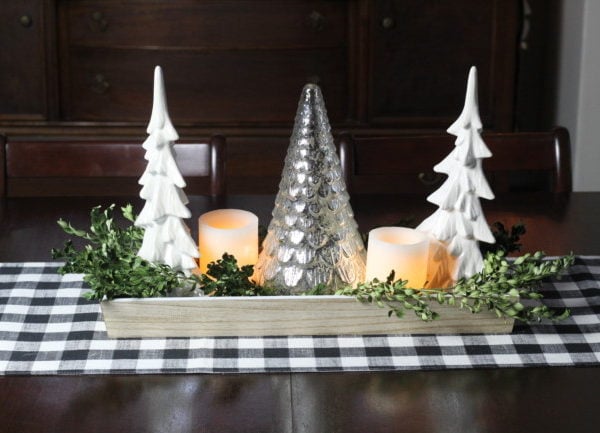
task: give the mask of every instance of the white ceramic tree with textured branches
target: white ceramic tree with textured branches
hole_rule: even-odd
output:
[[[179,137],[169,117],[166,100],[162,70],[158,65],[154,73],[154,94],[152,114],[147,130],[149,136],[143,144],[145,151],[145,159],[149,162],[138,183],[143,186],[139,196],[145,200],[145,204],[134,224],[144,228],[144,237],[138,255],[151,262],[165,264],[189,274],[197,265],[194,259],[199,256],[198,249],[182,219],[192,217],[187,205],[188,200],[183,190],[186,184],[178,168],[174,157],[173,144]]]
[[[443,185],[428,197],[428,201],[439,206],[437,210],[420,224],[418,229],[428,233],[439,241],[432,251],[432,268],[435,272],[429,274],[429,287],[442,287],[448,285],[448,279],[456,280],[465,277],[470,277],[482,269],[483,261],[478,241],[493,243],[494,239],[483,213],[479,198],[493,199],[494,195],[487,182],[482,169],[482,159],[491,157],[491,153],[481,136],[482,126],[478,109],[477,86],[477,69],[472,67],[469,74],[464,108],[457,120],[448,128],[447,132],[457,137],[455,141],[455,147],[447,157],[434,167],[434,171],[449,175]],[[444,251],[448,252],[450,257],[445,257]]]

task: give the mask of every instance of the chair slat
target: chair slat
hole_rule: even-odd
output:
[[[144,158],[145,151],[139,141],[113,141],[61,140],[8,140],[1,148],[5,153],[2,180],[5,184],[0,192],[10,196],[109,195],[130,195],[139,192],[140,186],[136,183],[148,163]],[[187,183],[186,194],[209,194],[213,196],[221,196],[225,194],[225,164],[226,142],[223,136],[213,136],[208,143],[178,143],[174,145],[175,158],[179,168]]]
[[[444,133],[433,135],[415,135],[384,137],[354,137],[350,134],[344,132],[338,139],[344,175],[350,192],[355,194],[370,193],[427,193],[437,189],[446,176],[434,174],[433,167],[451,152],[455,137]],[[521,189],[538,189],[556,192],[563,192],[572,190],[571,179],[570,144],[568,131],[564,128],[559,127],[549,132],[511,133],[498,133],[484,134],[484,139],[494,156],[483,160],[485,173],[493,188],[498,192]]]

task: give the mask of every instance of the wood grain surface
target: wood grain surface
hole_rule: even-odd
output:
[[[474,315],[467,310],[432,303],[432,308],[440,313],[440,318],[426,323],[409,310],[401,320],[394,315],[388,318],[387,309],[360,303],[354,298],[338,296],[275,296],[271,297],[225,297],[120,299],[102,302],[101,306],[109,338],[154,337],[248,336],[302,335],[348,335],[407,334],[510,333],[515,321],[499,318],[489,310]]]
[[[596,433],[598,429],[597,394],[600,387],[600,368],[551,367],[392,372],[219,375],[162,375],[50,376],[0,377],[0,429],[3,433],[156,432],[282,432],[321,433],[325,432],[364,433],[427,432],[544,433],[556,431]],[[523,238],[523,251],[543,249],[550,254],[600,254],[600,193],[573,193],[565,195],[536,194],[501,196],[492,203],[483,203],[488,222],[500,220],[509,225],[522,221],[529,231]],[[59,246],[66,238],[55,222],[60,216],[83,228],[88,220],[90,207],[97,204],[133,202],[135,206],[141,205],[138,199],[46,199],[0,199],[0,261],[49,260],[49,248]],[[352,197],[352,204],[362,231],[412,216],[417,222],[434,210],[422,196]],[[231,196],[224,205],[254,211],[265,224],[273,206],[274,196]],[[207,197],[191,197],[191,207],[194,217],[214,206]]]

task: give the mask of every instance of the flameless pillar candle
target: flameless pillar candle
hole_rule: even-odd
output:
[[[235,256],[239,267],[250,264],[256,264],[258,253],[258,217],[251,212],[235,209],[221,209],[206,213],[200,216],[198,223],[199,233],[200,271],[206,273],[208,264],[221,258],[225,252]]]
[[[366,281],[376,278],[384,282],[392,270],[394,270],[396,279],[408,280],[407,287],[422,288],[426,282],[428,259],[429,240],[426,234],[412,229],[400,227],[383,227],[370,230],[369,235],[367,254]]]

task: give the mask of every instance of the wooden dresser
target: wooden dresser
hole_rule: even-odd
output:
[[[0,132],[9,136],[116,136],[144,138],[151,107],[153,66],[163,66],[171,116],[182,138],[205,137],[218,131],[228,138],[228,169],[232,191],[275,190],[301,89],[309,81],[321,85],[334,131],[350,130],[359,135],[397,134],[417,130],[444,130],[461,110],[469,65],[478,65],[481,113],[487,130],[510,131],[515,125],[519,48],[523,19],[522,0],[459,0],[455,1],[365,0],[22,0],[0,3]]]

